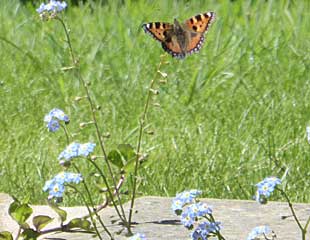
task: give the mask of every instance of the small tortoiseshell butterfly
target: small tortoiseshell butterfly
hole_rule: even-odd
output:
[[[161,22],[155,22],[143,24],[144,31],[152,36],[162,44],[163,49],[174,57],[179,58],[184,58],[186,55],[198,52],[201,48],[204,41],[204,33],[208,31],[208,28],[215,18],[215,12],[206,12],[208,13],[199,14],[190,18],[181,24],[174,18],[174,24]]]

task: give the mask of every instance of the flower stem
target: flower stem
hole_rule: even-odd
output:
[[[141,145],[143,133],[144,125],[145,127],[146,118],[150,103],[150,100],[153,93],[152,93],[151,89],[153,89],[156,79],[160,72],[159,71],[164,61],[162,57],[161,60],[157,67],[156,73],[150,83],[150,85],[148,89],[148,92],[145,105],[144,104],[144,109],[141,117],[139,123],[140,124],[139,129],[139,133],[137,146],[136,151],[136,156],[134,172],[133,187],[131,201],[130,205],[128,221],[129,227],[130,228],[131,223],[135,199],[136,195],[137,181],[137,175],[139,163]]]
[[[88,198],[91,204],[92,210],[93,208],[93,212],[92,214],[91,211],[89,216],[90,216],[92,220],[92,217],[93,213],[94,213],[99,221],[104,230],[105,230],[112,240],[113,238],[111,234],[108,230],[104,223],[103,222],[100,216],[96,210],[95,205],[92,198],[91,194],[87,185],[84,179],[82,182],[87,193]],[[77,165],[75,164],[73,164],[73,166],[77,171],[78,172],[80,173],[80,171]]]
[[[302,240],[306,240],[306,232],[307,232],[306,230],[310,220],[310,216],[304,228],[302,226],[299,220],[298,219],[292,204],[288,196],[285,192],[285,191],[281,189],[276,187],[277,190],[283,195],[286,200],[288,204],[292,214],[298,226],[301,231],[302,235]]]
[[[72,185],[67,185],[72,188],[77,192],[78,192],[82,199],[89,213],[91,220],[92,223],[97,235],[98,236],[100,240],[103,240],[100,234],[96,225],[95,219],[94,219],[90,208],[89,207],[89,206],[84,196],[76,187]],[[111,236],[111,233],[107,230],[106,230],[108,235]],[[84,185],[85,187],[85,182]],[[83,181],[84,183],[84,180]]]
[[[95,113],[96,111],[94,104],[91,98],[89,90],[87,85],[81,74],[79,64],[76,58],[75,57],[72,46],[70,36],[65,24],[61,18],[57,17],[57,18],[61,23],[64,29],[66,35],[67,43],[69,46],[70,53],[72,60],[72,62],[76,70],[77,76],[79,80],[83,86],[89,103],[92,115],[93,120],[95,127],[97,136],[101,150],[104,156],[104,159],[106,163],[109,173],[111,176],[115,190],[117,186],[115,177],[112,170],[110,162],[108,160],[107,154],[104,145],[100,132]],[[123,206],[122,205],[120,197],[118,191],[116,194],[121,209],[122,215],[120,213],[116,204],[115,204],[113,196],[112,191],[106,179],[104,178],[105,183],[110,196],[118,215],[123,222],[126,227],[128,225],[126,217]]]

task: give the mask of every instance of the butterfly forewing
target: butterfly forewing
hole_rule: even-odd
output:
[[[142,28],[143,26],[144,31],[152,36],[157,40],[161,42],[165,41],[165,38],[167,34],[167,32],[172,30],[173,29],[173,25],[169,23],[157,22],[150,22],[152,23],[143,24]]]
[[[212,22],[214,21],[215,17],[215,13],[213,12],[206,12],[208,13],[199,14],[185,21],[185,26],[189,29],[187,30],[195,32],[200,33],[205,33]]]
[[[190,33],[190,39],[188,42],[187,48],[186,50],[188,54],[191,54],[199,51],[201,48],[203,44],[205,39],[204,36],[205,32],[207,32],[208,28],[214,19],[215,15],[213,12],[207,12],[209,13],[199,14],[185,21],[185,26],[188,30]]]

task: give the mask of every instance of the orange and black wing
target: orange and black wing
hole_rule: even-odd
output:
[[[145,32],[149,34],[154,38],[160,42],[161,42],[162,46],[163,49],[174,57],[180,58],[184,58],[186,56],[185,55],[182,51],[176,39],[174,32],[174,27],[173,25],[169,23],[157,22],[153,22],[151,23],[143,24],[143,28]]]
[[[142,27],[146,33],[150,34],[152,37],[161,42],[165,41],[165,38],[167,34],[167,32],[172,30],[173,29],[173,25],[169,23],[157,22],[150,22],[152,23],[147,23],[142,25]]]
[[[190,32],[188,44],[186,50],[188,54],[191,54],[200,50],[205,40],[204,35],[208,30],[209,27],[214,20],[215,18],[215,13],[213,12],[209,12],[205,13],[196,15],[185,21],[185,25],[186,29]]]

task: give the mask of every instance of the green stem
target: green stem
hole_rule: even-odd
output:
[[[69,185],[66,185],[74,189],[81,197],[90,215],[91,221],[93,225],[97,235],[98,236],[100,240],[103,240],[97,228],[96,223],[92,215],[91,209],[90,209],[88,204],[84,196],[75,186],[67,184]],[[107,232],[109,236],[112,235],[108,232]]]
[[[61,18],[57,18],[61,23],[65,31],[66,36],[69,47],[73,65],[75,66],[79,81],[81,82],[84,87],[91,110],[92,114],[93,121],[95,126],[97,136],[101,150],[104,156],[104,160],[105,160],[109,173],[111,176],[115,190],[117,186],[114,174],[113,173],[112,169],[105,150],[103,140],[102,140],[99,128],[97,121],[95,111],[96,113],[96,110],[93,103],[86,83],[82,76],[81,77],[80,68],[78,62],[75,57],[74,54],[73,50],[69,33],[67,30],[66,26],[62,20]],[[122,216],[120,213],[115,203],[114,206],[120,218],[123,222],[126,227],[128,224],[122,203],[118,192],[116,194],[122,213]],[[112,201],[115,201],[113,200],[114,198],[111,189],[106,179],[104,179],[105,183],[107,184],[106,186]]]
[[[147,96],[145,106],[144,104],[144,109],[140,121],[138,141],[136,151],[137,156],[136,157],[135,163],[133,185],[133,189],[131,201],[130,205],[128,221],[129,227],[130,228],[131,223],[135,199],[136,195],[137,181],[137,175],[139,162],[141,145],[143,133],[143,131],[145,124],[147,114],[151,97],[152,95],[152,90],[155,83],[156,78],[159,73],[160,68],[163,63],[163,59],[162,58],[157,68],[157,70],[153,78],[150,83]]]
[[[88,198],[91,204],[91,206],[93,210],[93,212],[96,216],[104,230],[105,230],[112,240],[113,238],[113,236],[112,235],[107,228],[103,222],[101,218],[97,212],[90,192],[88,187],[85,181],[83,180],[82,182],[87,193]],[[77,165],[75,164],[73,164],[73,166],[77,171],[78,172],[80,173],[80,171]],[[91,213],[90,213],[91,215],[93,214]],[[91,218],[93,217],[91,216],[90,216]]]
[[[61,124],[60,125],[63,129],[65,133],[67,144],[69,144],[70,143],[68,130],[67,129],[65,125]]]
[[[16,236],[15,240],[18,240],[22,230],[23,229],[19,226],[18,232]]]
[[[299,220],[298,219],[292,204],[288,196],[285,192],[285,191],[277,187],[275,188],[283,195],[286,200],[288,204],[292,214],[298,226],[301,231],[302,235],[302,240],[306,240],[306,228],[303,228]],[[309,222],[305,225],[307,226],[309,223]]]

